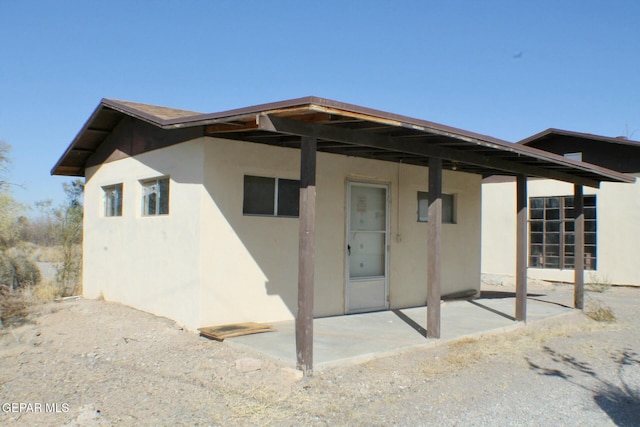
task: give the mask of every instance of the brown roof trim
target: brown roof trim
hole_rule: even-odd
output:
[[[628,139],[625,137],[609,137],[598,135],[565,130],[553,128],[550,128],[545,130],[520,141],[516,144],[528,145],[553,136],[565,136],[575,138],[587,139],[592,140],[623,145],[636,146],[640,147],[640,141],[636,141]]]
[[[595,183],[601,181],[631,182],[632,178],[624,174],[600,167],[571,160],[555,154],[522,144],[515,144],[495,138],[436,123],[346,103],[311,96],[258,105],[209,114],[204,114],[169,108],[109,99],[103,99],[52,170],[52,174],[74,175],[83,176],[87,159],[102,143],[121,118],[127,115],[167,130],[243,121],[247,122],[256,121],[259,115],[270,115],[294,117],[299,114],[320,113],[379,124],[392,130],[399,129],[439,136],[457,144],[465,145],[469,148],[477,147],[484,151],[487,160],[485,173],[493,171],[507,171],[511,168],[501,169],[501,157],[514,164],[528,164],[535,168],[549,170],[544,175],[553,176],[555,171],[581,178],[585,182]]]
[[[86,121],[74,139],[53,167],[50,172],[51,175],[56,175],[56,171],[59,171],[62,166],[63,161],[68,157],[71,156],[75,148],[75,144],[79,137],[91,127],[91,125],[98,116],[104,107],[104,103],[105,99],[102,99],[100,103],[94,110],[90,116]],[[70,176],[84,176],[81,174],[73,174]]]
[[[286,110],[304,107],[316,106],[338,110],[342,112],[365,115],[387,121],[395,121],[410,125],[419,126],[426,129],[439,131],[505,146],[514,145],[509,142],[485,135],[437,123],[375,109],[313,96],[304,97],[246,107],[208,114],[198,113],[170,119],[163,119],[146,111],[131,106],[132,103],[110,99],[103,99],[101,103],[116,110],[164,128],[169,128],[205,125],[219,123],[225,119],[237,119],[242,116],[259,114],[269,114],[275,110]],[[136,104],[151,107],[155,106],[143,104]]]

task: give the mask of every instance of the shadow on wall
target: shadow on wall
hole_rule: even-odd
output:
[[[640,425],[640,384],[636,384],[636,389],[631,382],[633,378],[638,378],[638,370],[640,370],[640,356],[629,348],[612,354],[611,358],[617,369],[617,381],[610,381],[597,372],[586,362],[581,361],[568,354],[561,354],[550,348],[545,346],[544,350],[557,367],[551,368],[544,367],[534,363],[527,358],[528,363],[531,369],[541,375],[558,377],[591,393],[595,402],[610,418],[617,426],[628,427]],[[597,382],[594,386],[583,385],[582,378],[591,378]],[[637,370],[633,374],[631,370]]]
[[[215,151],[217,158],[206,157],[205,170],[204,189],[224,223],[217,223],[216,228],[224,227],[227,237],[234,241],[224,243],[241,258],[236,260],[236,267],[243,275],[251,270],[251,279],[243,284],[248,292],[258,298],[265,294],[271,298],[277,298],[277,302],[273,299],[273,310],[282,310],[278,307],[286,307],[292,319],[297,310],[297,265],[298,243],[298,219],[290,217],[252,216],[243,214],[244,174],[261,174],[252,170],[253,163],[260,164],[257,160],[241,156],[243,151],[236,152],[229,147],[228,142],[223,142]],[[217,140],[209,140],[204,144],[218,144]],[[219,157],[226,154],[225,161],[220,161]]]

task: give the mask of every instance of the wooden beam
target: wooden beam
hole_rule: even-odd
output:
[[[575,238],[574,243],[575,247],[574,294],[574,307],[581,310],[584,310],[584,203],[583,190],[582,186],[574,185],[574,208],[575,228],[574,226]]]
[[[427,338],[440,338],[441,315],[440,311],[441,287],[441,248],[442,214],[442,159],[436,158],[429,158],[429,183],[428,228],[427,251],[428,258],[427,267]]]
[[[516,180],[517,186],[516,190],[517,194],[517,201],[516,248],[516,298],[515,317],[517,321],[526,321],[527,274],[527,181],[527,177],[523,175],[517,175]]]
[[[271,115],[262,114],[257,116],[258,128],[262,130],[284,133],[301,136],[315,135],[318,139],[322,139],[350,144],[376,148],[426,157],[434,157],[522,175],[542,177],[598,188],[600,183],[595,180],[562,172],[483,155],[468,151],[444,147],[437,144],[433,144],[412,140],[404,140],[400,137],[396,138],[386,135],[379,135],[351,129],[340,127],[300,121]]]
[[[313,307],[314,285],[315,235],[316,170],[316,158],[317,140],[312,137],[303,137],[301,143],[300,182],[299,228],[299,256],[298,279],[298,307],[295,324],[296,328],[296,340],[297,368],[303,371],[304,376],[311,376],[313,369]]]
[[[249,120],[245,122],[231,122],[211,124],[205,126],[204,135],[214,134],[229,132],[236,132],[241,131],[254,130],[258,128],[257,124],[253,121]]]

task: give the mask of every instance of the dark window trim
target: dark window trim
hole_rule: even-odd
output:
[[[575,222],[573,208],[573,196],[548,196],[546,197],[530,197],[529,202],[529,268],[556,269],[562,270],[575,268]],[[595,195],[584,195],[585,234],[585,270],[597,270],[597,200]]]

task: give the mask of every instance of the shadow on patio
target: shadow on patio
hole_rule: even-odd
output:
[[[319,370],[336,365],[362,362],[378,357],[387,356],[409,348],[434,346],[439,343],[472,336],[501,332],[519,327],[520,323],[514,321],[515,299],[512,295],[500,295],[494,292],[474,300],[457,300],[442,302],[441,340],[425,339],[426,331],[427,307],[420,307],[314,319],[314,369]],[[259,352],[271,358],[278,360],[288,367],[296,367],[295,334],[294,321],[272,323],[278,331],[232,338],[226,341],[231,345]],[[539,294],[527,297],[527,320],[532,322],[577,312],[570,307]]]

